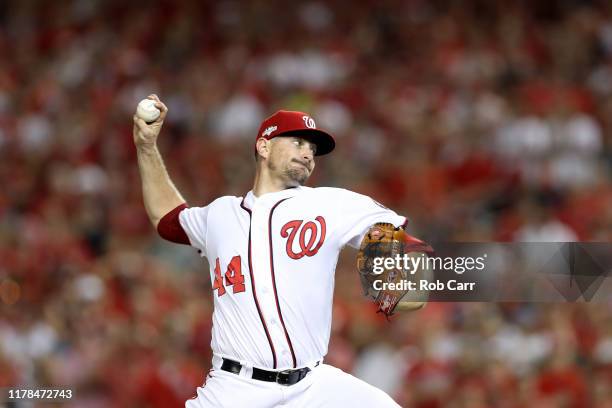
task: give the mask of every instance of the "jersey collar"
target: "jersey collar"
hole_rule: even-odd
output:
[[[250,210],[252,210],[255,203],[258,202],[266,202],[271,201],[276,202],[282,199],[294,197],[306,189],[302,186],[287,189],[276,192],[268,193],[262,195],[256,198],[251,189],[245,196],[242,201],[242,206]]]

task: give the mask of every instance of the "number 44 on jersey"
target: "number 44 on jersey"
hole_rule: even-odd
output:
[[[244,276],[241,271],[241,256],[234,256],[231,260],[224,275],[225,279],[225,285],[221,271],[219,258],[216,259],[215,274],[215,278],[213,284],[213,291],[218,290],[217,294],[222,297],[226,292],[226,286],[233,286],[233,293],[245,292]]]

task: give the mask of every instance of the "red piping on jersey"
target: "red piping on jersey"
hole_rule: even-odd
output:
[[[248,264],[251,281],[253,297],[256,307],[268,341],[271,349],[273,360],[273,368],[276,369],[277,365],[276,353],[266,324],[257,298],[254,278],[252,264],[251,241],[251,227],[252,215],[252,211],[244,206],[244,198],[239,206],[246,211],[249,215],[249,224],[248,247]]]
[[[270,264],[274,294],[278,313],[291,353],[293,362],[293,368],[296,368],[296,358],[294,350],[287,330],[283,319],[278,298],[275,277],[273,254],[272,227],[272,216],[274,211],[279,204],[288,199],[288,197],[279,201],[271,208],[269,216],[269,234],[270,260]]]

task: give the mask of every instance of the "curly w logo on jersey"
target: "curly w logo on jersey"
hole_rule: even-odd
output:
[[[287,238],[286,251],[288,256],[293,259],[300,259],[305,256],[311,257],[315,255],[324,243],[326,234],[326,223],[324,217],[318,216],[314,219],[317,222],[309,221],[304,224],[302,220],[294,220],[287,223],[281,228],[281,237]],[[300,249],[297,253],[294,250],[294,241],[298,236],[298,245]]]

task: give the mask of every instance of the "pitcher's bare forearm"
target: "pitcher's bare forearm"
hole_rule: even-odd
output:
[[[145,208],[151,222],[156,228],[162,217],[181,204],[186,203],[172,182],[165,167],[163,160],[157,146],[157,139],[160,133],[165,118],[168,112],[167,108],[155,94],[151,94],[146,98],[155,102],[155,106],[161,111],[159,117],[151,123],[146,123],[135,114],[133,118],[134,123],[133,132],[134,141],[137,151],[138,165],[142,183],[142,188]]]
[[[162,217],[181,204],[186,202],[171,180],[166,169],[159,151],[156,145],[139,145],[137,149],[138,164],[142,182],[142,189],[145,208],[151,222],[156,227]]]

